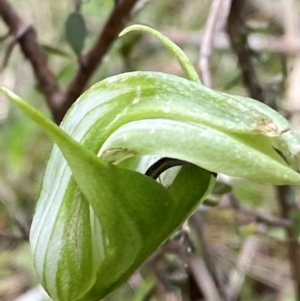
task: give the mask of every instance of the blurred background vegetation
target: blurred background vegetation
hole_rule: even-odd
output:
[[[299,208],[299,192],[291,187],[278,188],[220,175],[218,185],[206,205],[202,205],[194,216],[121,287],[104,300],[167,301],[270,300],[283,301],[300,300],[300,279],[297,275],[300,258],[298,242],[300,219]],[[234,25],[233,5],[227,21],[227,12],[221,12],[224,19],[209,36],[214,41],[209,52],[209,72],[212,88],[234,94],[255,96],[255,90],[251,85],[256,79],[257,98],[277,109],[299,129],[300,89],[300,2],[292,0],[240,0],[243,6]],[[27,241],[29,229],[45,166],[52,144],[43,132],[0,95],[0,300],[38,301],[47,299],[38,286]],[[87,33],[82,53],[91,48],[115,5],[115,1],[105,0],[66,1],[10,0],[11,4],[23,19],[34,26],[40,43],[47,55],[49,65],[62,89],[66,88],[78,69],[78,58],[73,49],[65,29],[67,19],[80,3],[80,12],[84,19]],[[205,0],[154,0],[146,1],[140,0],[135,7],[127,24],[141,23],[149,25],[161,31],[178,44],[201,71],[201,59],[205,58],[202,47],[210,28],[208,20],[213,14],[213,5],[219,1]],[[133,33],[115,41],[99,67],[90,79],[88,86],[108,76],[132,70],[153,70],[182,75],[180,67],[171,55],[153,38],[145,34]],[[0,40],[0,84],[11,89],[51,118],[51,113],[37,84],[29,62],[24,57],[17,44],[9,54],[13,40],[11,36]],[[0,35],[4,36],[8,30],[4,23],[0,21]],[[226,0],[227,8],[231,1]]]

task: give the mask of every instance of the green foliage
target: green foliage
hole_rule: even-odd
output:
[[[232,190],[231,186],[228,185],[223,183],[217,182],[212,191],[212,194],[218,195],[222,195],[228,193]]]
[[[77,12],[72,12],[68,17],[65,24],[66,36],[68,42],[74,52],[78,55],[80,55],[84,47],[84,43],[86,38],[87,32],[84,19],[83,18],[81,14]]]

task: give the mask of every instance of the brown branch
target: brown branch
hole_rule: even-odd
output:
[[[214,281],[218,291],[223,301],[229,301],[232,299],[231,298],[227,289],[221,277],[220,272],[217,267],[214,258],[212,257],[211,250],[210,246],[206,238],[203,227],[202,216],[200,216],[199,212],[196,212],[190,219],[190,220],[194,226],[198,236],[201,242],[201,244],[204,260],[207,265],[209,271],[210,271],[212,278]]]
[[[102,61],[105,55],[124,26],[133,8],[138,1],[139,0],[123,0],[120,4],[116,5],[111,13],[98,38],[92,48],[83,56],[82,56],[80,65],[75,76],[69,85],[64,96],[61,107],[60,114],[60,118],[61,120],[68,109],[72,104],[80,95],[84,90],[86,86],[88,81],[93,73],[98,67]]]
[[[61,93],[55,77],[47,63],[47,58],[42,48],[37,41],[35,30],[31,26],[29,27],[17,13],[8,1],[4,0],[0,0],[0,15],[14,37],[18,39],[22,51],[25,56],[30,62],[37,80],[39,88],[45,96],[49,107],[55,120],[58,121],[57,118],[59,111],[59,105],[61,98]],[[27,30],[23,31],[25,27]]]
[[[24,26],[13,39],[9,44],[5,51],[4,59],[3,60],[2,64],[0,68],[0,71],[2,71],[6,66],[7,65],[11,55],[14,48],[18,43],[20,38],[29,30],[31,29],[31,27],[28,23],[27,26]],[[7,36],[8,37],[10,36],[10,32]]]
[[[258,210],[254,210],[243,206],[240,210],[242,212],[251,215],[253,215],[257,223],[263,223],[270,226],[281,227],[288,229],[291,228],[291,223],[289,219],[280,218],[271,214],[268,212],[266,212]]]
[[[43,49],[37,41],[36,32],[32,26],[29,27],[17,13],[7,0],[0,0],[0,15],[8,27],[10,31],[18,41],[22,51],[26,58],[30,61],[41,92],[45,95],[48,105],[56,122],[60,123],[66,112],[84,90],[88,81],[103,59],[105,55],[120,32],[123,28],[131,12],[138,0],[124,0],[117,4],[112,11],[102,31],[92,48],[84,55],[80,59],[80,64],[76,74],[70,83],[65,93],[61,91],[54,75],[48,66],[46,54],[44,53]],[[26,32],[23,28],[27,28]]]
[[[235,209],[237,213],[241,213],[254,218],[256,223],[263,223],[270,226],[281,227],[289,229],[291,228],[291,221],[288,219],[278,217],[260,209],[254,209],[246,206],[242,204],[232,195],[230,195],[230,200],[229,205],[221,205],[217,208],[220,209],[226,209],[230,208]]]
[[[198,65],[199,72],[203,83],[205,86],[210,87],[211,85],[211,77],[209,67],[209,58],[210,58],[214,43],[216,31],[222,26],[223,21],[227,18],[228,8],[231,0],[214,0],[211,5],[211,6],[203,36],[201,43],[200,53]]]
[[[300,300],[300,257],[298,240],[295,236],[293,232],[292,228],[288,228],[286,231],[288,238],[288,249],[290,261],[290,266],[292,275],[295,282],[297,300]],[[291,189],[293,189],[289,186],[280,186],[277,190],[279,202],[281,209],[281,213],[283,218],[288,219],[290,218],[291,211],[295,208],[295,203],[290,201]]]
[[[227,28],[230,38],[233,50],[234,50],[238,58],[239,65],[242,71],[243,79],[245,86],[248,88],[250,96],[263,102],[266,102],[262,88],[259,82],[251,59],[250,50],[247,43],[247,34],[241,13],[246,0],[233,0],[228,19]],[[287,226],[286,231],[288,238],[288,247],[291,272],[295,283],[297,300],[300,300],[300,259],[299,246],[297,240],[291,228]],[[281,186],[277,188],[278,198],[278,202],[281,209],[281,216],[285,219],[290,219],[290,212],[294,209],[295,203],[293,203],[289,200],[292,188],[289,186]]]
[[[201,292],[202,292],[204,296],[206,301],[220,301],[220,297],[216,286],[205,264],[201,258],[192,254],[190,254],[188,262],[189,268],[193,276],[198,287],[201,288]]]
[[[232,2],[229,14],[227,25],[227,29],[232,47],[235,52],[237,56],[238,62],[241,68],[244,83],[248,90],[251,97],[263,102],[263,90],[258,80],[251,58],[251,54],[247,39],[247,30],[243,18],[242,13],[244,5],[246,0],[232,0]]]
[[[267,33],[263,34],[259,33],[249,33],[247,41],[250,48],[251,49],[256,52],[268,52],[287,55],[297,55],[300,51],[300,40],[287,40],[283,37],[273,36]],[[167,36],[174,42],[179,45],[187,45],[196,47],[204,42],[204,31],[200,31],[184,30],[168,28],[160,31]],[[227,50],[230,48],[230,44],[227,32],[221,31],[217,31],[214,36],[214,49]],[[162,47],[158,40],[148,35],[145,39],[151,47]]]
[[[232,295],[231,301],[235,301],[239,299],[240,292],[245,281],[246,275],[248,274],[254,259],[259,247],[259,240],[255,236],[250,236],[244,242],[240,251],[237,259],[235,268],[230,272],[229,279],[229,289]]]
[[[17,235],[0,230],[0,242],[2,238],[3,239],[12,240],[23,241],[28,241],[29,237],[25,235]]]

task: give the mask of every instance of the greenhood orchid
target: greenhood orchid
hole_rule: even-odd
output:
[[[101,299],[129,277],[174,231],[201,203],[210,192],[215,182],[215,173],[222,173],[232,176],[276,185],[300,183],[299,166],[300,136],[284,118],[272,109],[253,99],[231,95],[209,89],[202,85],[194,68],[183,52],[169,40],[158,32],[146,26],[136,25],[126,29],[123,34],[133,30],[144,30],[159,38],[179,61],[189,79],[157,72],[134,72],[117,75],[98,82],[84,93],[72,106],[59,127],[9,90],[1,88],[2,92],[26,114],[46,131],[55,144],[48,162],[31,229],[30,240],[36,271],[43,286],[54,301],[95,301]],[[167,157],[186,163],[181,167],[168,170],[162,175],[160,182],[144,174],[158,159]]]

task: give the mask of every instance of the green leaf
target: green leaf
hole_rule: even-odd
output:
[[[195,166],[189,166],[181,170],[170,188],[170,193],[154,180],[142,174],[116,167],[100,159],[78,143],[16,95],[2,88],[3,92],[29,116],[41,126],[58,145],[69,166],[64,163],[57,147],[54,147],[43,182],[43,186],[33,222],[30,237],[36,268],[41,281],[47,291],[54,300],[97,300],[107,294],[116,286],[121,283],[187,218],[209,191],[213,181],[209,172]],[[189,183],[182,187],[187,178]]]
[[[70,58],[70,54],[63,50],[59,48],[52,46],[53,45],[42,44],[43,50],[48,54],[57,56],[66,58]]]
[[[283,147],[275,147],[284,153],[289,152],[289,139],[284,140],[287,132],[281,134],[282,128],[287,129],[291,126],[285,119],[267,106],[261,107],[257,105],[257,101],[251,99],[242,105],[236,98],[209,89],[199,84],[175,76],[152,72],[133,72],[109,78],[95,85],[78,100],[74,108],[69,111],[67,119],[77,118],[81,120],[73,135],[85,136],[85,145],[91,148],[108,161],[117,163],[134,155],[157,155],[167,157],[173,157],[193,163],[213,172],[219,172],[238,177],[243,177],[256,181],[275,184],[298,184],[300,178],[299,174],[289,167],[273,148],[276,142],[281,140],[285,143]],[[263,123],[268,121],[268,128],[264,128]]]
[[[224,183],[218,182],[217,182],[212,191],[212,194],[218,195],[222,195],[228,193],[232,190],[232,187]]]
[[[84,43],[86,38],[87,32],[84,19],[83,18],[81,14],[77,12],[72,12],[68,17],[65,24],[66,37],[69,44],[74,52],[78,55],[80,55],[84,47]]]

